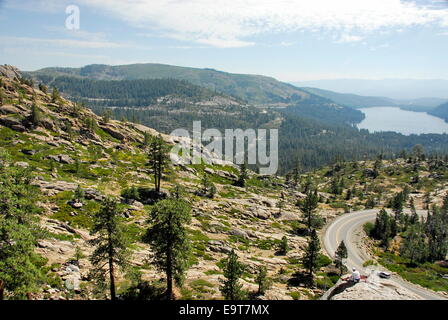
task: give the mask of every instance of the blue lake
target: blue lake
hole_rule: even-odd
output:
[[[401,133],[405,135],[428,133],[448,133],[448,124],[442,119],[423,112],[416,112],[403,110],[396,107],[389,107],[379,107],[363,108],[358,110],[364,113],[366,118],[356,126],[361,129],[367,129],[371,132],[393,131]]]

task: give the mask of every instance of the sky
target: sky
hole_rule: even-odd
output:
[[[448,79],[448,0],[419,1],[401,0],[171,0],[0,0],[0,64],[11,64],[28,71],[53,66],[79,67],[90,64],[160,63],[184,66],[215,69],[230,72],[268,75],[283,81],[294,82],[311,80],[352,78],[363,79],[405,78],[410,79]]]

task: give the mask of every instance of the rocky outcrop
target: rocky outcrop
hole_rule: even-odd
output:
[[[4,64],[6,65],[0,65],[0,76],[2,76],[11,79],[20,78],[22,77],[20,72],[19,69],[13,66]]]
[[[51,196],[63,191],[75,191],[78,185],[76,183],[72,183],[63,181],[57,181],[51,182],[43,180],[37,179],[32,182],[32,185],[38,186],[44,194],[49,195]]]
[[[340,279],[333,288],[328,291],[324,298],[324,299],[335,300],[421,300],[421,298],[412,292],[398,284],[398,283],[391,279],[383,279],[378,276],[379,270],[370,270],[370,274],[367,278],[356,284],[351,283]]]

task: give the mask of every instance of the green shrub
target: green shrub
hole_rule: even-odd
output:
[[[324,276],[326,277],[316,279],[316,284],[317,288],[325,290],[331,288],[334,284],[332,280],[328,277]]]
[[[301,293],[297,291],[295,291],[287,293],[294,299],[292,300],[300,300],[301,294]]]
[[[367,223],[363,225],[363,228],[366,234],[370,236],[372,233],[373,228],[374,230],[374,224],[371,222],[367,222]]]
[[[332,260],[328,257],[326,255],[320,254],[317,261],[318,268],[321,268],[330,265],[332,262]]]

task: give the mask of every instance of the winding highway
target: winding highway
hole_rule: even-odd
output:
[[[327,227],[323,236],[323,245],[328,254],[333,258],[336,250],[341,241],[344,241],[347,248],[348,254],[346,265],[350,271],[352,267],[357,268],[362,274],[364,270],[363,263],[370,259],[367,253],[362,251],[357,245],[358,240],[356,232],[360,230],[365,223],[375,221],[376,215],[380,210],[375,209],[370,210],[364,210],[345,214],[337,218]],[[432,291],[413,284],[404,280],[397,275],[392,275],[391,279],[401,286],[407,289],[417,295],[426,300],[447,300],[447,297]],[[418,215],[425,215],[427,211],[419,211]]]

